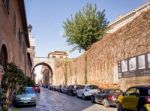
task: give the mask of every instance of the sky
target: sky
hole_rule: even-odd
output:
[[[36,47],[35,49],[36,53],[36,57],[47,57],[48,53],[54,51],[66,51],[68,52],[73,48],[67,44],[66,39],[63,35],[64,30],[63,29],[63,22],[68,18],[69,18],[77,12],[82,9],[82,7],[86,5],[86,3],[92,3],[93,5],[96,4],[97,6],[98,11],[102,11],[104,8],[105,10],[106,17],[109,22],[111,22],[117,18],[118,16],[123,15],[131,11],[150,0],[25,0],[25,4],[26,10],[27,20],[28,24],[31,24],[33,28],[32,33],[36,40]],[[83,53],[79,53],[79,51],[75,51],[71,53],[68,55],[72,58],[77,57]]]

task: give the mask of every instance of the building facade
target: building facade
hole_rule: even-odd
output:
[[[43,66],[41,72],[43,76],[42,77],[42,81],[41,79],[42,83],[42,84],[47,85],[54,83],[53,82],[53,76],[51,71],[47,66]]]
[[[67,58],[68,55],[67,52],[61,51],[53,51],[55,52],[51,52],[48,54],[48,58],[58,58],[62,59]]]
[[[54,64],[55,65],[49,64],[51,66],[49,67],[47,66],[44,65],[42,68],[41,72],[42,76],[42,84],[48,85],[49,84],[55,84],[58,78],[57,74],[55,73],[55,69],[57,69],[58,65],[62,64],[60,63],[64,63],[63,62],[68,56],[67,52],[61,51],[53,51],[55,52],[51,52],[49,53],[47,58],[50,59],[52,59]],[[50,67],[52,67],[54,68],[51,69]]]
[[[141,14],[141,13],[150,9],[150,2],[148,2],[135,9],[134,10],[127,13],[123,15],[118,16],[116,20],[115,20],[109,24],[109,28],[108,33],[113,33],[119,29],[133,20]]]
[[[31,76],[32,61],[30,55],[30,53],[26,50],[31,47],[30,46],[28,32],[26,16],[24,1],[22,0],[0,0],[0,18],[1,16],[0,25],[0,65],[5,67],[6,63],[13,62],[23,70],[27,76]]]

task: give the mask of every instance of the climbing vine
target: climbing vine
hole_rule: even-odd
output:
[[[86,85],[87,83],[87,56],[85,56],[85,60],[84,73],[84,81]]]
[[[64,75],[65,81],[65,85],[67,85],[67,63],[69,62],[65,61],[64,68]]]
[[[12,102],[13,93],[16,92],[20,93],[22,92],[24,87],[27,86],[29,86],[34,85],[34,81],[31,78],[27,77],[21,69],[13,63],[8,63],[4,69],[4,74],[2,80],[3,97],[2,110],[4,110],[8,111],[8,109],[10,105]]]

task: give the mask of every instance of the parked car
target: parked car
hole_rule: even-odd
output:
[[[74,85],[69,85],[66,89],[66,94],[70,95],[74,95],[73,94]]]
[[[33,88],[35,91],[36,92],[40,93],[40,85],[36,84],[37,85],[33,86]]]
[[[33,88],[34,87],[25,87],[23,92],[20,94],[15,94],[14,99],[14,104],[15,106],[22,105],[32,105],[36,106],[36,94]]]
[[[122,92],[120,89],[106,89],[102,90],[102,91],[95,94],[91,96],[91,100],[94,104],[95,102],[98,103],[102,104],[106,107],[111,106],[116,106],[116,101],[119,95],[123,93]]]
[[[75,85],[73,89],[72,88],[73,91],[72,92],[73,94],[72,95],[76,96],[77,92],[77,90],[85,88],[84,87],[84,85]]]
[[[67,86],[66,85],[62,85],[60,91],[62,93],[66,93],[67,90]]]
[[[117,103],[117,111],[131,110],[138,111],[150,111],[150,86],[133,86],[135,87],[131,87],[126,90],[123,94],[119,96],[116,103]]]
[[[95,85],[84,85],[86,86],[82,89],[77,90],[77,97],[80,97],[85,100],[86,98],[90,97],[94,94],[98,92],[99,92],[99,90],[97,86]]]
[[[53,87],[53,85],[49,85],[48,88],[49,90],[53,90],[54,85]]]
[[[53,90],[60,92],[61,86],[62,85],[58,85],[54,87],[56,88]]]
[[[77,95],[76,94],[76,91],[80,89],[83,89],[84,87],[84,85],[69,85],[67,88],[67,94],[73,96]]]

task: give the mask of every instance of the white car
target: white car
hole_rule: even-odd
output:
[[[98,87],[95,85],[84,85],[86,86],[82,89],[77,90],[77,97],[81,97],[83,99],[87,99],[85,98],[90,97],[94,94],[98,93],[99,91]]]

